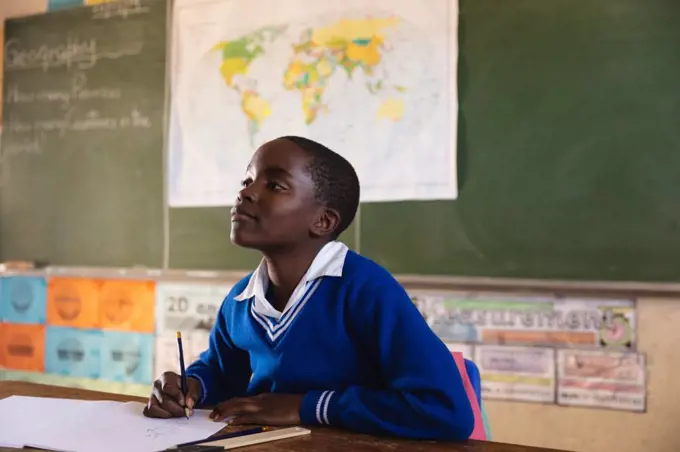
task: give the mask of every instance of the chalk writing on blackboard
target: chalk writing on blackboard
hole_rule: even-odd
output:
[[[5,98],[5,102],[11,104],[27,104],[36,102],[53,103],[59,104],[64,109],[70,107],[72,103],[79,101],[96,100],[114,100],[122,98],[122,89],[116,87],[102,86],[88,86],[88,80],[87,75],[83,72],[79,71],[74,73],[70,81],[70,86],[60,89],[48,88],[44,88],[36,92],[27,91],[23,91],[18,83],[11,83],[7,88]]]
[[[105,129],[114,130],[120,128],[147,128],[151,127],[151,122],[149,118],[138,110],[136,107],[132,107],[129,113],[119,116],[108,116],[95,109],[90,109],[81,117],[75,117],[75,108],[69,109],[62,117],[56,118],[37,119],[30,123],[15,119],[11,114],[6,124],[6,127],[9,133],[22,133],[41,132],[45,133],[54,132],[62,136],[70,131],[105,130]]]
[[[68,109],[62,117],[39,119],[29,122],[22,121],[10,114],[4,125],[5,130],[3,138],[3,157],[18,154],[38,154],[42,152],[42,148],[48,134],[52,133],[61,138],[65,137],[69,133],[126,129],[146,129],[152,126],[150,118],[141,112],[138,108],[133,106],[128,112],[118,116],[109,116],[96,109],[87,110],[84,114],[76,117],[74,108]]]
[[[99,4],[92,7],[93,19],[108,19],[116,17],[125,19],[132,16],[147,13],[151,10],[142,4],[141,0],[118,0],[118,1]]]
[[[40,154],[42,150],[42,146],[45,142],[45,138],[43,134],[35,134],[37,135],[22,139],[14,139],[3,145],[2,154],[2,158],[0,158],[0,164],[2,163],[2,159],[12,155],[21,154]]]
[[[143,50],[143,42],[130,42],[123,48],[112,50],[101,50],[96,39],[82,39],[69,34],[64,42],[56,45],[43,44],[36,47],[25,47],[20,39],[16,38],[9,39],[5,45],[5,56],[4,63],[6,71],[33,69],[41,69],[45,71],[51,68],[65,67],[70,68],[89,69],[95,66],[100,59],[116,59],[126,56],[137,55]]]

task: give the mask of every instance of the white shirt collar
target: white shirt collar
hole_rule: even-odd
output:
[[[341,277],[348,248],[343,242],[333,241],[326,244],[318,253],[305,274],[292,294],[283,311],[285,312],[295,305],[304,292],[305,287],[307,283],[323,276],[336,277]],[[266,261],[263,259],[252,275],[246,287],[241,293],[233,298],[237,301],[244,301],[255,297],[254,304],[254,309],[261,314],[278,319],[283,313],[278,311],[267,301],[265,296],[269,283]]]

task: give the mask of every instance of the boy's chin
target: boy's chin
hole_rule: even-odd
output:
[[[261,238],[251,235],[253,234],[244,233],[244,231],[235,230],[232,228],[230,235],[231,242],[235,245],[244,248],[255,249],[259,249],[265,245],[261,239]]]
[[[240,247],[249,248],[253,247],[253,243],[252,240],[248,240],[248,238],[243,236],[242,234],[235,233],[232,231],[230,235],[231,242],[235,245]]]

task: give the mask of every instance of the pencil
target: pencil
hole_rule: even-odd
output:
[[[181,332],[177,332],[178,353],[180,366],[181,384],[181,390],[185,400],[188,392],[188,384],[183,353],[183,348],[182,343]],[[184,409],[186,418],[189,419],[189,408],[185,405]]]

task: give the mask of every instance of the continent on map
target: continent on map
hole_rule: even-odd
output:
[[[385,42],[384,30],[398,25],[401,20],[395,17],[386,18],[342,19],[327,27],[314,29],[310,28],[304,31],[299,41],[292,46],[294,54],[284,73],[284,87],[288,90],[296,90],[300,93],[305,123],[310,124],[314,122],[320,112],[328,113],[328,106],[324,103],[323,96],[329,80],[340,68],[350,80],[358,68],[372,80],[366,84],[369,93],[374,94],[387,88],[384,79],[376,74],[376,68],[380,65],[383,55],[388,49]],[[403,116],[405,108],[403,99],[392,97],[383,102],[376,114],[377,118],[397,121]],[[389,87],[398,93],[404,92],[404,87]]]
[[[257,91],[257,81],[253,78],[248,77],[248,72],[253,61],[266,54],[264,45],[275,40],[286,30],[287,26],[275,26],[260,29],[234,40],[220,42],[213,46],[212,51],[221,51],[221,61],[220,72],[223,79],[228,87],[238,93],[241,98],[240,106],[247,119],[251,145],[255,135],[260,129],[262,122],[272,114],[270,103]]]

